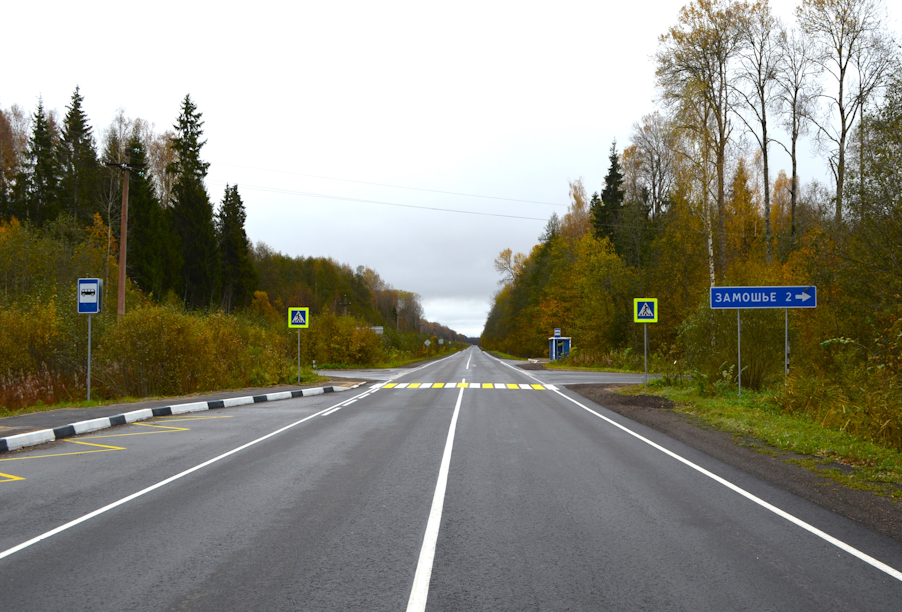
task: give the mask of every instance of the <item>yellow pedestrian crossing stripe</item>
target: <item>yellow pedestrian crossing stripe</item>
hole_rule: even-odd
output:
[[[494,383],[458,383],[454,382],[440,383],[433,383],[429,382],[423,383],[397,383],[389,382],[378,388],[385,389],[403,390],[410,389],[438,389],[443,388],[447,389],[458,388],[481,389],[510,390],[552,390],[556,388],[550,385],[534,384]]]

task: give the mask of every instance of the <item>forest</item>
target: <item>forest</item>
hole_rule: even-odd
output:
[[[687,376],[705,393],[738,386],[737,319],[735,310],[713,311],[708,304],[710,286],[816,285],[818,293],[817,309],[788,311],[791,369],[784,381],[784,310],[742,312],[742,388],[769,389],[786,412],[809,415],[824,425],[902,448],[902,76],[898,48],[885,4],[877,0],[805,0],[796,8],[794,24],[782,24],[766,1],[693,0],[681,9],[677,23],[661,34],[655,58],[656,110],[634,122],[626,147],[611,145],[604,185],[590,195],[581,179],[569,183],[570,209],[561,219],[554,214],[529,254],[502,250],[494,264],[502,277],[481,339],[483,347],[519,356],[547,356],[547,339],[557,327],[574,340],[568,364],[642,369],[643,329],[632,319],[633,298],[658,298],[659,322],[648,327],[652,368],[670,379]],[[827,182],[797,175],[801,139],[810,139],[830,172]],[[790,167],[774,171],[773,151],[785,152]]]
[[[182,100],[180,113],[172,129],[158,134],[144,120],[127,118],[121,110],[98,139],[83,109],[84,97],[77,86],[62,119],[40,101],[32,114],[15,105],[0,112],[0,412],[82,399],[86,392],[87,317],[76,314],[76,279],[102,278],[104,311],[93,319],[92,397],[109,398],[173,395],[218,389],[296,382],[297,336],[287,328],[287,307],[309,306],[313,324],[301,336],[302,379],[313,380],[312,361],[321,366],[400,364],[458,348],[468,339],[443,325],[425,320],[419,294],[393,288],[372,269],[341,264],[329,258],[286,255],[249,239],[245,231],[246,210],[237,185],[227,185],[217,206],[206,189],[202,114],[188,95]],[[128,171],[128,195],[125,315],[117,316],[120,228],[124,174]]]

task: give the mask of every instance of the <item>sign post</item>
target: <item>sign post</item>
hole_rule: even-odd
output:
[[[635,323],[643,323],[644,327],[644,354],[645,372],[644,387],[647,388],[648,371],[647,364],[647,354],[648,344],[647,323],[654,323],[658,322],[657,298],[635,298],[633,311]]]
[[[103,283],[102,279],[94,278],[83,278],[77,280],[77,309],[78,313],[88,315],[87,372],[86,378],[87,386],[87,401],[91,400],[91,363],[92,325],[91,315],[101,313],[102,309],[102,299]]]
[[[737,308],[737,338],[738,390],[741,397],[741,324],[740,309],[770,309],[781,308],[785,309],[784,358],[784,379],[789,374],[788,308],[809,308],[813,309],[817,307],[817,295],[816,286],[758,286],[754,287],[710,287],[710,308],[715,309]]]
[[[297,328],[298,332],[297,348],[298,370],[298,384],[301,380],[300,344],[300,328],[309,328],[309,307],[288,307],[288,328]],[[315,368],[315,360],[314,365]]]

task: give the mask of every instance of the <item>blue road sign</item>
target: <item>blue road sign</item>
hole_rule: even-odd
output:
[[[288,310],[288,317],[289,319],[288,324],[289,328],[309,328],[309,307],[290,307]]]
[[[99,314],[102,309],[102,280],[97,278],[83,278],[78,280],[77,291],[78,295],[77,297],[78,313],[85,314]]]
[[[710,287],[710,308],[715,309],[810,308],[817,308],[817,295],[815,286],[775,286],[771,287]]]
[[[560,338],[561,336],[561,328],[554,328],[554,337],[556,338]]]

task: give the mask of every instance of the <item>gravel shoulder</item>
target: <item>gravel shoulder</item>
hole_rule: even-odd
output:
[[[608,409],[654,429],[726,463],[792,492],[801,497],[902,542],[902,505],[870,492],[845,487],[827,477],[787,461],[807,457],[766,446],[759,441],[746,437],[739,439],[731,434],[715,430],[689,415],[673,411],[673,402],[664,398],[647,395],[626,396],[615,392],[621,385],[599,384],[569,384],[567,388]]]

